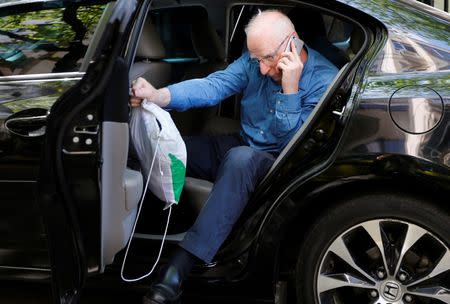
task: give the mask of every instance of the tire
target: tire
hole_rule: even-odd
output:
[[[450,303],[450,216],[449,211],[418,199],[395,195],[384,195],[378,194],[354,198],[338,204],[323,213],[311,227],[299,251],[296,268],[296,291],[298,303],[306,304],[401,303]],[[427,274],[432,277],[426,279]]]

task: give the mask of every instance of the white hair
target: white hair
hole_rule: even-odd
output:
[[[247,35],[251,32],[255,32],[262,28],[263,25],[266,25],[268,17],[275,18],[276,21],[271,24],[270,28],[276,33],[282,34],[289,31],[294,31],[295,28],[291,20],[285,14],[278,10],[274,9],[270,9],[262,11],[258,10],[258,13],[252,17],[246,26],[244,30]]]

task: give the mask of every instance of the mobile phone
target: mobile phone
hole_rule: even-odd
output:
[[[291,36],[285,49],[284,52],[291,51],[291,42],[293,41],[295,45],[298,54],[299,56],[304,45],[304,42],[300,39],[294,36]]]

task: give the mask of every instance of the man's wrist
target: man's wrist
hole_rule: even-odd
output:
[[[161,107],[166,107],[170,102],[170,91],[166,88],[157,89],[153,97],[154,99],[154,103],[160,106]]]

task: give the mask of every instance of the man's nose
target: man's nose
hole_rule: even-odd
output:
[[[262,60],[259,64],[261,74],[264,75],[265,75],[269,72],[270,68],[268,65],[266,65]]]

